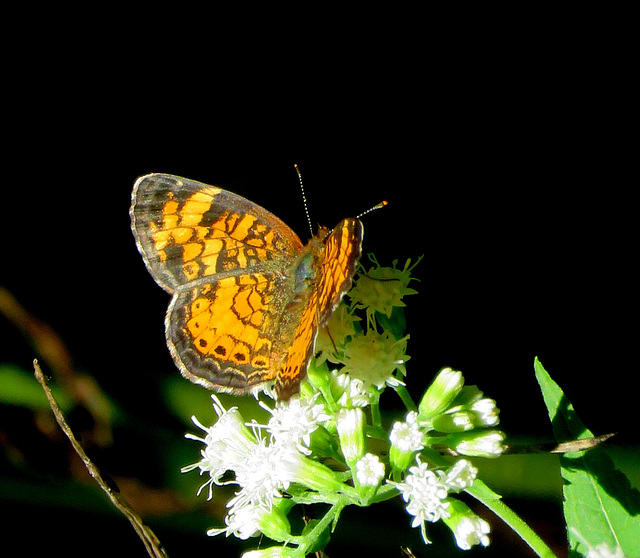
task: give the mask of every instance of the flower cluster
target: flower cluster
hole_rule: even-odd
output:
[[[294,482],[299,482],[317,490],[339,491],[350,488],[339,482],[332,471],[320,463],[308,458],[310,437],[326,417],[322,412],[322,406],[315,405],[313,401],[302,403],[295,401],[291,406],[268,409],[273,414],[267,425],[246,424],[236,406],[226,410],[217,396],[211,395],[218,420],[212,427],[205,427],[193,416],[194,423],[207,434],[203,437],[187,434],[188,438],[202,442],[205,446],[199,462],[183,468],[183,473],[199,468],[201,474],[209,474],[209,479],[200,487],[199,494],[206,486],[211,500],[213,485],[236,484],[242,487],[227,504],[229,510],[225,522],[227,527],[208,530],[209,536],[224,533],[243,539],[256,535],[261,531],[276,540],[287,540],[289,531],[288,523],[274,504]],[[234,480],[225,480],[225,475],[229,470],[234,473]],[[263,434],[263,430],[268,430],[269,438]]]
[[[428,544],[425,523],[443,519],[453,530],[459,547],[465,549],[475,544],[488,545],[489,526],[461,502],[450,497],[451,493],[460,492],[473,484],[477,471],[467,459],[460,459],[448,468],[439,463],[427,464],[420,452],[426,447],[433,449],[446,449],[456,455],[493,457],[502,454],[504,434],[492,428],[498,421],[498,411],[493,400],[485,398],[475,386],[464,386],[464,378],[459,371],[446,368],[440,371],[425,393],[416,411],[408,411],[404,421],[393,423],[389,438],[391,443],[389,457],[393,477],[405,476],[402,482],[391,481],[401,493],[407,504],[407,512],[415,517],[411,526],[420,526],[423,539]]]
[[[227,505],[226,525],[208,530],[209,535],[223,534],[243,539],[263,534],[281,545],[252,551],[245,556],[303,556],[324,548],[331,528],[346,505],[368,506],[400,495],[415,527],[420,527],[423,539],[428,544],[426,524],[441,520],[450,527],[460,548],[488,544],[489,525],[453,495],[472,486],[478,472],[468,459],[459,456],[495,456],[502,451],[503,434],[495,428],[499,417],[494,401],[485,397],[475,386],[465,386],[462,374],[448,368],[441,371],[416,406],[411,400],[404,383],[408,335],[404,335],[403,296],[416,292],[406,286],[411,279],[409,262],[400,270],[394,264],[392,268],[375,267],[360,276],[349,296],[352,303],[339,306],[328,325],[329,334],[319,334],[316,357],[298,396],[286,404],[262,400],[258,402],[270,417],[263,423],[245,420],[236,406],[226,409],[218,396],[212,396],[218,422],[206,427],[193,417],[194,424],[203,431],[203,435],[186,435],[202,443],[201,460],[182,471],[198,470],[209,478],[200,487],[212,498],[214,486],[233,484],[239,488]],[[300,533],[293,532],[287,516],[296,504],[328,503],[330,508],[324,517]],[[408,407],[404,420],[386,426],[379,406],[381,394],[389,387],[397,392]],[[361,308],[366,310],[365,322],[355,314]]]
[[[411,271],[420,260],[411,267],[409,259],[402,270],[396,268],[397,261],[393,261],[393,267],[381,267],[374,258],[370,256],[375,266],[357,276],[353,288],[347,293],[352,303],[348,306],[342,303],[333,314],[327,327],[320,331],[316,342],[317,364],[328,362],[342,367],[341,372],[349,374],[349,378],[360,379],[365,389],[373,386],[379,390],[387,386],[393,387],[404,385],[402,379],[406,374],[405,364],[411,358],[406,354],[409,335],[403,335],[404,320],[395,318],[403,317],[402,308],[406,305],[401,298],[418,292],[407,286],[412,279]],[[363,308],[366,314],[365,331],[360,324],[362,320],[354,312]],[[380,332],[376,322],[384,320],[385,327]]]

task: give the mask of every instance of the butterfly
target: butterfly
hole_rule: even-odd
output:
[[[300,382],[306,375],[318,330],[325,326],[346,291],[350,288],[361,253],[363,226],[358,217],[346,218],[331,230],[322,226],[305,246],[289,226],[264,208],[230,191],[168,174],[150,174],[137,179],[132,194],[131,225],[138,249],[153,279],[172,296],[165,318],[166,339],[172,357],[183,376],[195,383],[219,392],[246,394],[272,382],[277,399],[286,401],[299,392]]]

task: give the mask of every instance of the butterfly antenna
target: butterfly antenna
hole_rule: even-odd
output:
[[[371,212],[375,210],[380,209],[388,205],[388,201],[384,200],[382,201],[376,205],[365,211],[356,216],[358,219]]]
[[[313,228],[311,221],[310,216],[308,209],[306,197],[304,190],[301,173],[299,168],[297,164],[293,164],[298,175],[301,190],[302,194],[304,208],[310,229],[311,235],[312,236],[314,235]]]

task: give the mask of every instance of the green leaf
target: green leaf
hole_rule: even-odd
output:
[[[564,512],[570,544],[570,556],[581,556],[598,549],[601,555],[618,552],[629,557],[640,556],[640,493],[630,485],[629,481],[614,465],[605,448],[601,446],[590,450],[568,453],[561,456],[562,475],[564,482]],[[536,357],[534,367],[537,380],[541,388],[552,424],[556,440],[560,442],[593,436],[578,417],[573,407],[560,388],[551,378]]]
[[[390,318],[380,312],[375,312],[375,317],[376,321],[383,330],[390,331],[395,338],[399,339],[403,337],[406,330],[406,320],[404,308],[402,307],[395,306],[392,310]]]

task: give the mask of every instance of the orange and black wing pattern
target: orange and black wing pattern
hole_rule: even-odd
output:
[[[139,178],[134,187],[130,215],[137,246],[149,271],[156,282],[173,296],[165,320],[166,339],[171,355],[183,375],[191,381],[217,391],[243,394],[274,380],[276,393],[280,399],[287,400],[299,390],[299,384],[305,375],[318,329],[324,325],[350,285],[361,250],[362,224],[357,218],[345,219],[329,233],[325,228],[305,246],[286,224],[262,207],[227,190],[167,174],[151,174]]]

